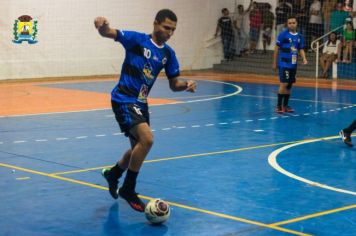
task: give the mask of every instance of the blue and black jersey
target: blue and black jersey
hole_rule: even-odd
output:
[[[292,69],[297,67],[298,56],[299,50],[304,49],[304,38],[298,33],[293,34],[288,31],[287,29],[279,34],[276,44],[279,48],[279,54],[278,63],[279,67],[284,68],[288,68]]]
[[[122,44],[126,53],[124,62],[122,66],[120,79],[118,83],[112,91],[112,100],[121,103],[147,103],[147,97],[157,77],[162,69],[164,68],[168,79],[169,79],[179,76],[179,65],[175,53],[172,48],[166,44],[159,46],[152,40],[150,35],[132,31],[118,31],[116,40]]]

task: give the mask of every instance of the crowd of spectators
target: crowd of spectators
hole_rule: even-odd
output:
[[[271,43],[271,37],[276,38],[279,33],[286,29],[285,25],[288,15],[296,15],[298,22],[298,32],[304,36],[305,40],[305,50],[311,52],[311,42],[328,33],[334,32],[335,39],[339,41],[335,56],[327,58],[334,58],[335,62],[346,63],[351,63],[356,45],[355,36],[356,35],[353,24],[352,18],[356,17],[356,13],[353,9],[353,0],[279,0],[277,5],[274,10],[269,3],[255,1],[251,0],[250,4],[246,10],[243,5],[238,4],[232,15],[226,14],[222,16],[225,22],[228,21],[229,31],[234,33],[230,41],[226,40],[226,34],[223,34],[223,43],[228,43],[228,46],[224,46],[225,50],[230,50],[228,58],[232,59],[231,53],[235,56],[242,56],[246,54],[250,54],[257,53],[256,49],[261,39],[263,47],[262,53],[266,53],[267,48]],[[221,32],[225,30],[220,17],[217,28],[222,29]],[[320,41],[326,48],[326,44],[331,39],[326,37]],[[248,26],[245,22],[249,22]]]

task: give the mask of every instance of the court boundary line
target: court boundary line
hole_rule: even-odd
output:
[[[356,208],[356,204],[351,204],[353,205],[343,206],[345,207],[336,208],[311,214],[296,218],[278,222],[274,223],[271,224],[274,225],[283,225],[298,222],[303,221],[309,219],[315,218],[321,216],[327,215],[329,214],[336,213]]]
[[[347,194],[356,196],[356,192],[339,188],[334,187],[304,178],[286,170],[279,165],[277,161],[277,156],[282,152],[290,148],[292,148],[296,146],[316,142],[340,138],[339,136],[328,136],[330,137],[325,137],[308,140],[303,141],[292,144],[285,146],[273,151],[268,157],[268,162],[270,166],[280,173],[298,181],[303,182],[309,185],[333,191]]]
[[[243,88],[237,85],[230,83],[221,81],[207,80],[202,80],[206,82],[207,82],[224,84],[229,85],[235,88],[236,90],[235,92],[227,94],[222,95],[218,95],[214,97],[211,96],[215,96],[210,94],[211,98],[198,99],[185,101],[168,102],[163,104],[153,104],[149,106],[155,106],[172,105],[190,103],[201,102],[210,101],[214,100],[221,99],[237,95],[243,91]],[[61,112],[56,112],[40,113],[28,114],[16,115],[0,116],[0,120],[2,118],[25,117],[30,116],[55,115],[58,114],[68,114],[72,113],[89,112],[96,111],[111,110],[110,106],[109,108],[92,109],[84,110],[80,110]],[[170,98],[165,98],[168,99]]]
[[[292,141],[276,143],[260,145],[256,146],[246,147],[234,149],[225,150],[212,152],[200,153],[183,155],[179,156],[169,157],[164,157],[156,159],[149,160],[145,160],[144,163],[152,163],[166,161],[176,160],[189,158],[193,158],[212,155],[217,155],[221,154],[238,152],[243,151],[257,149],[261,148],[265,148],[283,145],[296,143],[301,141],[302,140],[298,140],[296,141]],[[102,166],[100,167],[94,167],[76,170],[51,173],[51,174],[56,175],[63,175],[91,171],[110,167],[112,166]]]
[[[238,217],[216,212],[181,204],[173,202],[167,201],[167,203],[173,206],[194,211],[216,216],[219,217],[232,220],[259,226],[262,227],[271,229],[296,235],[305,236],[311,236],[311,234],[304,233],[284,228],[280,227],[276,225],[267,224]],[[0,163],[0,166],[25,172],[38,175],[56,179],[73,183],[103,190],[108,190],[108,188],[100,185],[94,184],[84,181],[77,180],[70,178],[60,176],[30,169],[4,163]],[[142,198],[148,200],[155,199],[147,196],[138,195]]]
[[[281,231],[286,232],[284,228],[273,228],[275,226],[283,225],[293,223],[307,219],[314,218],[321,216],[354,208],[356,208],[356,205],[352,205],[316,213],[292,219],[278,222],[270,224],[267,224],[233,216],[198,208],[188,206],[177,203],[167,201],[170,205],[186,209],[208,214],[224,218],[255,225],[260,226],[265,228],[269,228]],[[234,149],[212,152],[185,155],[173,157],[161,158],[153,160],[148,160],[144,163],[150,163],[182,159],[188,158],[192,158],[210,155],[217,155],[226,153],[230,153],[260,148],[264,148],[283,145],[288,144],[287,146],[301,145],[306,142],[313,142],[338,138],[338,136],[331,136],[327,137],[317,138],[312,139],[291,141],[287,142],[275,143],[249,147]],[[2,163],[0,163],[0,167],[1,166],[31,173],[49,177],[69,182],[87,186],[104,190],[108,190],[108,188],[98,185],[61,176],[59,175],[67,174],[83,172],[92,170],[100,169],[104,167],[97,167],[79,170],[63,172],[51,173],[47,173],[10,165]],[[143,199],[149,200],[152,199],[151,197],[140,195]],[[295,231],[299,235],[310,235],[308,234],[299,234],[300,232]],[[294,231],[292,232],[287,232],[294,234]]]

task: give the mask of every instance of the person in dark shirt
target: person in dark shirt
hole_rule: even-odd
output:
[[[158,12],[155,18],[153,31],[150,35],[133,31],[119,30],[110,27],[108,20],[104,17],[98,17],[94,20],[94,24],[101,36],[113,39],[123,45],[126,53],[120,76],[120,80],[111,93],[111,102],[113,111],[121,130],[130,140],[131,148],[126,151],[121,159],[111,168],[106,168],[102,170],[102,174],[109,184],[109,192],[114,199],[121,197],[126,200],[133,209],[140,212],[144,211],[145,205],[138,196],[135,190],[136,186],[136,180],[143,162],[151,148],[153,144],[153,135],[150,126],[149,112],[147,101],[147,97],[157,77],[162,69],[164,69],[169,81],[170,88],[174,91],[182,91],[195,92],[196,88],[196,82],[178,79],[180,73],[179,66],[174,50],[166,44],[176,29],[177,19],[175,13],[168,9],[163,9]],[[118,180],[127,169],[127,171],[123,185],[118,190]]]
[[[274,53],[273,64],[273,69],[275,70],[279,69],[279,76],[280,84],[278,92],[278,100],[275,112],[280,113],[288,112],[289,113],[294,111],[288,104],[291,92],[292,86],[296,81],[296,77],[298,56],[299,52],[304,64],[308,63],[305,55],[304,48],[304,38],[297,31],[297,20],[295,16],[289,16],[287,20],[287,30],[283,31],[279,34],[277,39]]]
[[[233,22],[230,16],[229,15],[229,11],[226,7],[221,10],[223,16],[219,18],[216,29],[215,36],[216,38],[218,35],[220,31],[223,47],[224,58],[227,60],[232,60],[235,54],[234,45],[235,40],[233,28]]]
[[[292,11],[291,7],[284,1],[286,0],[280,0],[275,10],[276,20],[276,35],[278,36],[280,32],[281,32],[286,29],[286,26],[285,26],[288,16],[291,15]]]

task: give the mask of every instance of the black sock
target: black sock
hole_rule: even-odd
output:
[[[115,179],[119,179],[122,175],[124,171],[125,173],[125,170],[121,168],[118,164],[117,162],[116,165],[111,168],[110,175]]]
[[[352,133],[356,128],[356,120],[354,120],[352,124],[348,125],[350,126],[342,130],[347,133]]]
[[[277,106],[280,107],[281,107],[283,98],[283,94],[278,93],[278,99]]]
[[[123,188],[126,190],[131,191],[135,191],[136,184],[136,180],[139,173],[140,172],[135,172],[129,169],[128,168],[124,183],[123,184]]]
[[[288,106],[289,98],[290,98],[290,94],[284,94],[284,98],[283,105],[284,107]]]

